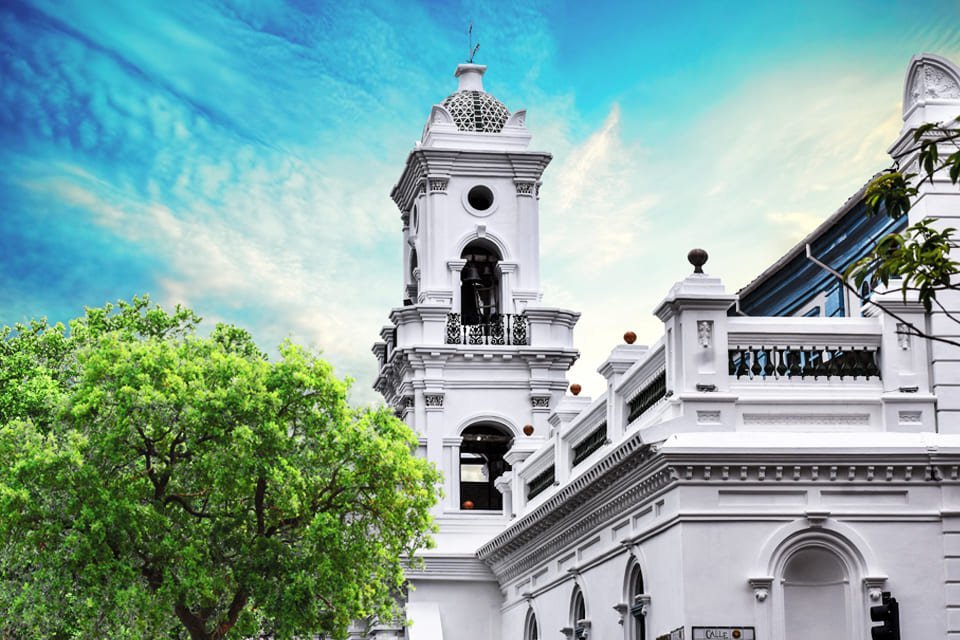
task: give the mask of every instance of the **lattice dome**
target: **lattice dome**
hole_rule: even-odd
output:
[[[471,131],[489,133],[496,133],[501,131],[510,115],[508,109],[493,96],[483,91],[471,90],[461,90],[447,97],[442,103],[452,116],[455,124],[460,131]]]

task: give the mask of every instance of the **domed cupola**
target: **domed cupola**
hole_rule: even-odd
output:
[[[458,90],[446,98],[441,104],[450,114],[458,130],[488,133],[500,133],[510,116],[508,109],[496,98],[483,90],[482,77],[486,67],[482,65],[470,64],[460,64],[457,69],[456,74],[460,82]]]
[[[458,89],[434,107],[422,134],[421,145],[426,147],[455,148],[526,148],[530,138],[525,126],[525,109],[511,114],[505,105],[483,88],[482,78],[487,66],[470,63],[458,64],[455,75],[459,81]]]

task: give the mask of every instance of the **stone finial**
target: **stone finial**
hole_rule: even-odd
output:
[[[702,274],[704,273],[702,269],[703,265],[708,261],[708,254],[704,249],[696,248],[689,251],[687,258],[691,265],[694,265],[694,274]]]
[[[571,392],[574,396],[576,396],[580,394],[582,388],[580,384],[574,383],[572,384],[571,384],[569,388]]]
[[[631,331],[626,331],[623,336],[624,342],[631,345],[635,343],[637,336],[635,332]]]

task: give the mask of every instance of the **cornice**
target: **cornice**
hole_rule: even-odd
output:
[[[402,212],[409,211],[421,191],[418,185],[429,176],[481,176],[514,178],[537,182],[553,156],[547,152],[525,151],[465,150],[421,147],[410,151],[403,173],[391,192],[391,197]]]
[[[481,548],[477,555],[491,567],[501,581],[509,581],[535,568],[608,522],[627,513],[670,488],[711,484],[720,487],[749,487],[752,491],[807,487],[818,484],[828,488],[856,487],[856,491],[904,490],[903,487],[960,484],[960,455],[937,454],[925,451],[883,453],[847,450],[831,454],[822,452],[685,452],[677,454],[666,450],[653,451],[634,436],[593,468],[558,490],[541,505]],[[712,511],[690,517],[706,519],[730,518],[731,514]],[[752,514],[761,519],[780,517],[776,514]],[[930,518],[929,514],[906,514],[908,518]],[[607,490],[618,485],[623,489],[611,495]]]
[[[523,549],[526,544],[580,508],[591,498],[606,489],[619,478],[624,476],[630,468],[648,457],[648,447],[644,446],[640,435],[634,435],[613,450],[593,467],[559,489],[538,507],[518,520],[478,550],[478,556],[492,566],[500,564],[511,555]]]

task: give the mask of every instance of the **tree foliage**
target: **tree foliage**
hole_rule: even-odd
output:
[[[898,232],[887,235],[879,241],[870,253],[849,267],[846,275],[853,280],[858,291],[866,283],[888,285],[892,280],[897,283],[905,298],[912,290],[929,313],[935,305],[943,309],[936,296],[940,291],[959,288],[954,279],[960,272],[960,263],[952,257],[952,251],[958,247],[955,228],[941,226],[935,219],[927,217]],[[944,175],[955,186],[960,180],[960,117],[949,123],[928,123],[917,128],[913,136],[915,146],[905,152],[904,156],[916,155],[916,171],[902,171],[899,164],[870,181],[865,193],[865,201],[869,215],[885,214],[895,219],[907,215],[916,200],[924,181],[932,182]],[[917,328],[918,335],[926,335]]]
[[[373,615],[389,616],[403,580],[402,559],[430,544],[430,508],[437,499],[438,472],[411,454],[417,442],[409,429],[387,410],[352,409],[346,401],[347,383],[335,378],[328,363],[302,348],[286,342],[277,361],[269,361],[245,331],[219,324],[207,338],[197,334],[199,318],[183,307],[169,313],[141,298],[89,311],[67,327],[40,322],[4,328],[0,334],[0,638],[214,638],[324,634],[340,638],[351,620]]]

